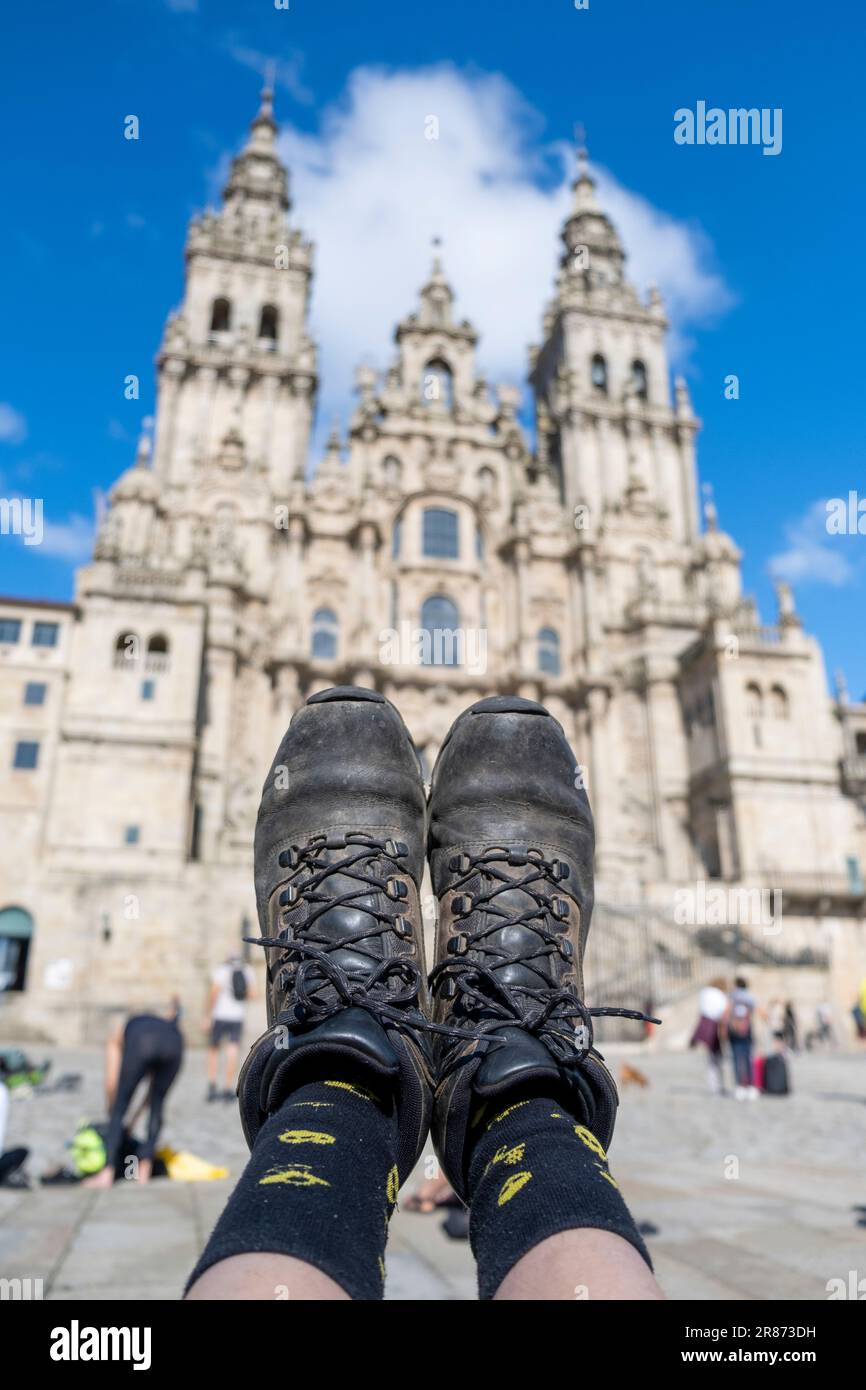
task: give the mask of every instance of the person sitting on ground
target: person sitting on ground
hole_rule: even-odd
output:
[[[5,1059],[0,1056],[0,1186],[28,1188],[29,1183],[23,1172],[23,1166],[29,1156],[29,1150],[25,1147],[17,1147],[4,1152],[4,1142],[9,1109],[9,1091],[5,1080],[7,1073]]]

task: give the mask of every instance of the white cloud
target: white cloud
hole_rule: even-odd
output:
[[[0,441],[10,444],[19,444],[27,437],[27,423],[23,415],[9,404],[4,402],[0,402]]]
[[[855,579],[856,571],[843,552],[844,538],[828,534],[826,500],[820,499],[812,504],[798,521],[787,523],[784,528],[787,549],[771,557],[768,563],[769,571],[774,577],[784,579],[792,583],[821,583],[840,588]]]
[[[52,522],[46,517],[43,524],[43,537],[39,550],[43,554],[77,564],[89,559],[92,553],[95,535],[93,522],[78,514],[72,513],[62,522]]]
[[[432,237],[442,235],[444,266],[457,295],[457,315],[469,317],[481,334],[479,362],[492,379],[525,383],[528,343],[539,338],[543,306],[550,297],[560,244],[557,236],[570,206],[574,153],[565,145],[540,143],[541,118],[503,76],[468,74],[446,64],[419,70],[358,69],[352,74],[344,102],[323,111],[318,134],[284,128],[280,150],[290,169],[294,221],[317,242],[312,328],[322,350],[322,426],[329,425],[336,410],[346,413],[354,367],[363,359],[381,367],[390,359],[393,324],[416,306],[418,290],[429,272]],[[664,295],[673,326],[673,350],[682,356],[690,327],[725,309],[732,300],[721,278],[708,265],[711,249],[699,228],[679,222],[623,187],[604,169],[595,169],[601,198],[615,220],[631,255],[629,273],[642,290],[654,280]],[[427,117],[439,118],[439,140],[424,138]]]

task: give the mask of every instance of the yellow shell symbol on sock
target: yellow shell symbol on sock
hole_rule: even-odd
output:
[[[502,1207],[508,1202],[528,1183],[533,1179],[530,1171],[522,1171],[508,1177],[502,1187],[497,1199],[497,1206]]]
[[[258,1185],[281,1184],[302,1187],[324,1186],[330,1188],[330,1183],[313,1173],[310,1164],[299,1164],[283,1169],[273,1169],[260,1180]]]
[[[336,1137],[325,1132],[302,1129],[285,1131],[279,1135],[280,1142],[288,1144],[302,1144],[331,1145],[336,1143]]]
[[[580,1125],[576,1125],[574,1131],[586,1147],[603,1159],[606,1159],[606,1153],[600,1142],[593,1133],[585,1127]]]
[[[397,1166],[395,1164],[391,1169],[388,1175],[386,1185],[386,1194],[387,1200],[390,1205],[395,1205],[398,1199],[399,1187],[399,1174]]]

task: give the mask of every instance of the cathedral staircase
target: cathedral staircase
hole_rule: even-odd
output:
[[[653,905],[626,906],[601,900],[595,903],[584,966],[586,997],[589,1006],[615,1006],[644,1011],[661,1017],[681,1014],[695,1014],[698,990],[716,977],[729,980],[737,971],[751,969],[825,971],[829,965],[827,954],[811,949],[786,954],[769,946],[759,930],[748,926],[682,926]],[[644,1025],[629,1020],[599,1018],[593,1025],[598,1041],[638,1041],[646,1035]]]

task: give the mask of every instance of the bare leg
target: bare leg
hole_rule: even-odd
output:
[[[502,1282],[495,1296],[497,1300],[572,1301],[576,1300],[605,1301],[660,1300],[665,1297],[645,1262],[629,1242],[609,1232],[595,1229],[576,1229],[559,1233],[539,1243],[516,1263]]]
[[[105,1081],[106,1109],[110,1111],[115,1099],[120,1071],[123,1049],[123,1033],[116,1029],[107,1039],[105,1047]]]
[[[98,1172],[82,1180],[82,1186],[89,1189],[105,1190],[113,1186],[115,1178],[114,1169],[106,1165]]]
[[[230,1091],[234,1089],[236,1078],[239,1053],[239,1044],[230,1042],[226,1046],[224,1063],[225,1089]]]
[[[215,1085],[217,1080],[219,1056],[219,1047],[211,1045],[208,1049],[207,1060],[207,1080],[210,1085]]]
[[[253,1300],[292,1301],[313,1301],[348,1300],[349,1296],[338,1284],[313,1266],[294,1257],[272,1253],[247,1253],[233,1256],[210,1267],[187,1293],[186,1298],[193,1301]]]

